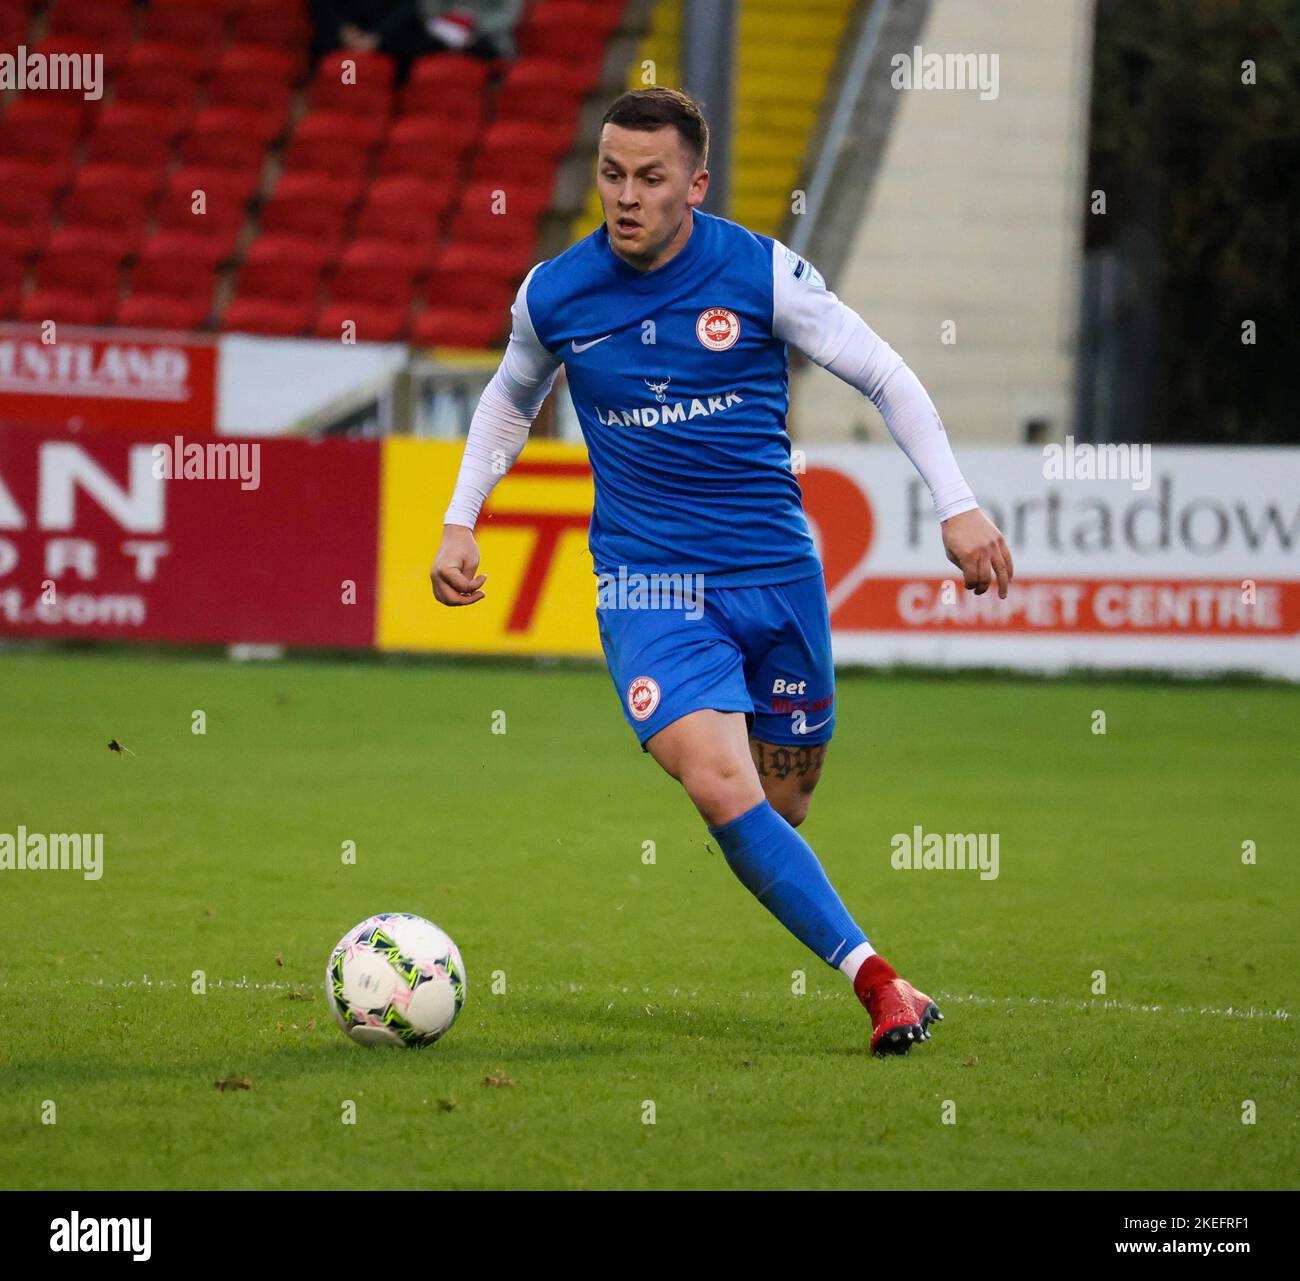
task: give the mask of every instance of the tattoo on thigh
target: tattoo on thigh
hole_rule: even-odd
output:
[[[760,776],[784,779],[793,774],[798,777],[805,777],[821,768],[826,754],[827,744],[790,747],[767,744],[757,740],[751,740],[756,769]]]

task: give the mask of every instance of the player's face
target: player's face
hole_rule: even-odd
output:
[[[702,203],[708,184],[708,170],[695,168],[676,129],[668,126],[655,130],[634,130],[607,123],[602,130],[598,159],[598,186],[611,247],[633,265],[648,271],[673,255],[690,235],[688,211]]]

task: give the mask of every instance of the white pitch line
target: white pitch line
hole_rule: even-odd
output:
[[[1115,1011],[1125,1013],[1161,1013],[1251,1019],[1288,1020],[1293,1016],[1285,1009],[1259,1009],[1252,1007],[1171,1006],[1128,1002],[1115,999],[1042,997],[996,997],[935,991],[936,1001],[944,1003],[1019,1006],[1040,1006],[1081,1011]],[[191,983],[172,979],[151,979],[147,975],[138,980],[64,979],[65,984],[117,989],[140,988],[188,988]],[[236,980],[218,978],[207,982],[208,989],[296,991],[314,988],[314,984],[252,981],[245,976]],[[569,994],[586,991],[585,985],[569,984],[513,984],[511,990],[515,992],[563,992],[566,986]],[[634,988],[624,986],[614,989],[623,994],[657,995],[651,987]],[[805,994],[815,999],[837,999],[844,994],[834,991],[821,991]],[[698,997],[698,989],[684,994],[680,988],[658,995]],[[770,994],[745,991],[737,994],[744,998]],[[10,981],[0,980],[0,989],[18,986]]]
[[[1155,1004],[1144,1004],[1108,999],[1049,998],[1033,996],[1021,998],[994,997],[939,992],[936,999],[944,1002],[959,1003],[1045,1006],[1081,1010],[1115,1010],[1128,1013],[1159,1013],[1190,1014],[1237,1018],[1287,1020],[1291,1018],[1290,1012],[1283,1009],[1266,1010],[1257,1008],[1166,1006]]]
[[[90,979],[77,980],[73,979],[64,980],[69,984],[80,983],[85,985],[118,989],[141,987],[178,988],[191,986],[191,981],[180,981],[172,979],[151,979],[146,975],[139,980],[130,979],[110,981]],[[237,980],[218,979],[207,981],[206,987],[252,990],[301,990],[304,985],[279,982],[256,982],[244,977]]]

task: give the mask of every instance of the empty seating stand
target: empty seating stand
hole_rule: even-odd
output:
[[[310,66],[311,29],[305,0],[0,0],[0,45],[103,54],[107,92],[93,102],[76,92],[12,95],[0,116],[0,318],[195,330],[217,328],[262,334],[337,337],[350,327],[356,339],[478,347],[504,338],[511,298],[536,255],[539,226],[550,205],[557,170],[574,143],[583,101],[596,88],[607,43],[623,18],[618,0],[529,0],[518,34],[519,57],[507,64],[444,53],[417,59],[402,84],[393,61],[382,53],[331,53]]]

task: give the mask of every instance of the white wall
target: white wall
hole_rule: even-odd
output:
[[[842,274],[828,284],[902,354],[930,391],[955,442],[1020,443],[1026,418],[1048,418],[1051,438],[1062,439],[1071,425],[1080,251],[1086,204],[1086,151],[1093,0],[936,0],[920,41],[924,53],[998,54],[998,96],[982,101],[978,89],[904,90],[867,210]],[[889,439],[872,405],[815,366],[791,377],[791,430],[803,440],[844,440],[863,424],[872,440]],[[943,322],[955,321],[955,345],[941,342]]]

